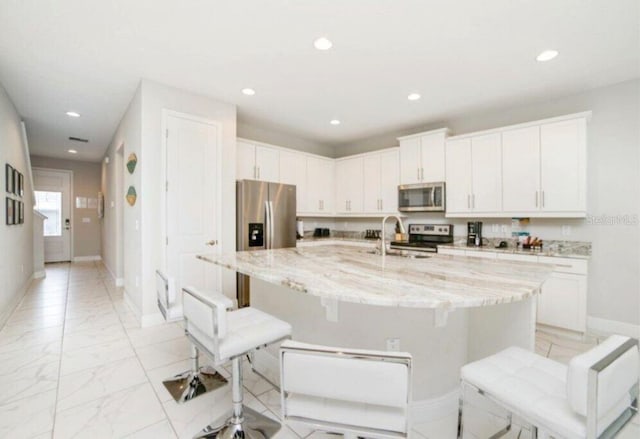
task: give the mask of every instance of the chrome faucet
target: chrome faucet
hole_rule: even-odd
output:
[[[400,228],[400,233],[405,234],[406,232],[401,218],[395,215],[387,215],[382,219],[381,242],[381,250],[382,256],[386,256],[385,230],[385,224],[388,218],[392,217],[396,218]]]

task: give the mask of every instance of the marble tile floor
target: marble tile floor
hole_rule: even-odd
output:
[[[103,265],[98,262],[47,265],[47,277],[33,282],[25,296],[0,332],[0,438],[93,438],[190,438],[206,425],[230,409],[230,385],[181,405],[175,403],[162,384],[162,379],[188,369],[188,344],[179,324],[168,324],[142,329],[138,325],[135,316],[124,301],[122,289],[115,286]],[[270,384],[252,372],[245,361],[244,380],[246,405],[277,420],[279,410],[278,393]],[[595,337],[587,343],[540,331],[536,338],[536,352],[565,363],[572,356],[589,348],[600,340]],[[504,421],[497,410],[474,409],[476,401],[469,401],[466,437],[485,437],[502,427]],[[456,419],[453,415],[427,424],[414,424],[413,437],[417,439],[455,438]],[[283,426],[277,439],[328,439],[336,436],[313,431],[304,425]],[[636,416],[619,437],[624,439],[640,437],[640,424]],[[506,438],[527,438],[529,432],[516,426]],[[229,372],[224,368],[219,371],[228,378]]]

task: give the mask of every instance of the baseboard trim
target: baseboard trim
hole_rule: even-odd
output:
[[[99,255],[93,255],[91,256],[81,256],[73,257],[73,262],[77,262],[96,261],[101,261],[102,257]]]
[[[38,271],[34,272],[33,277],[34,279],[38,279],[46,277],[46,270],[40,270],[42,271]]]
[[[9,318],[19,304],[26,294],[31,284],[34,279],[34,274],[32,274],[25,282],[22,287],[10,302],[7,307],[5,311],[0,315],[0,329],[4,327]]]
[[[587,319],[587,327],[589,332],[594,332],[607,335],[614,334],[618,334],[636,338],[640,338],[640,325],[636,325],[624,322],[588,316]]]

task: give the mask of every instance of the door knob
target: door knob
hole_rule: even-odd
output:
[[[217,245],[218,241],[216,240],[211,240],[207,242],[204,244],[208,246],[213,246]]]

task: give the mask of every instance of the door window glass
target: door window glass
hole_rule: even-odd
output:
[[[62,236],[62,222],[61,218],[62,214],[62,192],[42,191],[35,191],[36,203],[36,209],[48,218],[44,222],[44,236]]]

